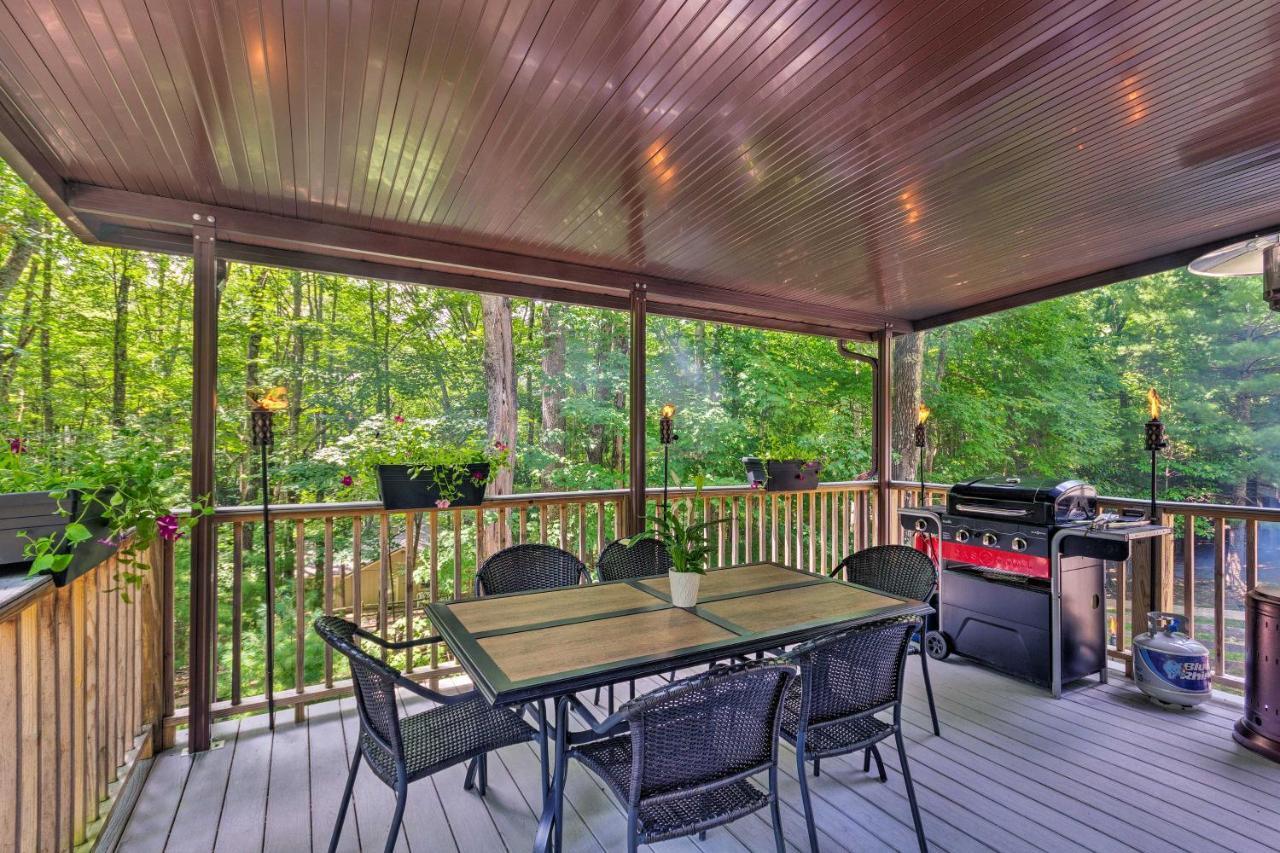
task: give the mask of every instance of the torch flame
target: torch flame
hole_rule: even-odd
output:
[[[917,423],[922,426],[929,418],[931,414],[931,410],[923,403],[918,404],[918,418]]]
[[[669,419],[674,416],[676,409],[675,405],[668,403],[661,408],[661,417]]]
[[[1163,405],[1163,401],[1154,386],[1147,391],[1147,398],[1150,414],[1152,420],[1159,420]]]
[[[280,385],[265,392],[256,393],[252,392],[248,393],[249,404],[252,409],[274,412],[284,410],[288,405],[286,398],[286,389]]]

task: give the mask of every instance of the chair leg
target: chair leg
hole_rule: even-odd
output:
[[[348,777],[338,812],[336,822],[328,849],[328,853],[336,853],[339,842],[346,812],[350,802],[359,765],[363,752],[357,748],[352,759]]]
[[[873,745],[870,749],[871,756],[874,757],[877,767],[880,782],[884,783],[887,782],[887,776],[880,751],[878,749],[878,745]]]
[[[927,844],[911,777],[901,729],[900,728],[895,732],[896,744],[913,819],[919,845],[920,853],[927,853]]]
[[[396,789],[396,805],[386,843],[384,849],[384,853],[393,853],[400,830],[407,799],[407,783],[402,779],[397,782]]]
[[[927,660],[928,656],[922,645],[919,651],[919,656],[921,660],[921,666],[928,704],[932,722],[933,731],[935,736],[940,736],[940,729],[931,684]]]
[[[628,815],[627,838],[627,849],[628,853],[637,853],[638,849],[638,815],[633,811],[629,810]]]
[[[594,692],[593,699],[593,705],[599,706],[600,702],[601,693],[601,689],[598,685]]]
[[[636,695],[636,683],[635,679],[629,679],[629,699],[635,700]]]
[[[864,750],[864,758],[863,771],[864,773],[869,772],[871,759],[871,748],[869,747]]]
[[[771,821],[775,843],[776,853],[785,853],[785,844],[780,813],[779,796],[777,780],[778,769],[775,761],[770,770],[770,797]]]
[[[482,798],[487,792],[487,754],[482,754],[477,759],[479,769],[478,774],[478,793]]]
[[[479,761],[479,756],[468,762],[466,773],[464,779],[463,789],[469,791],[475,787],[475,781],[478,769]]]
[[[820,774],[820,757],[815,757],[813,761],[813,775],[816,779]]]
[[[803,812],[806,821],[811,853],[818,853],[818,847],[815,823],[808,786],[804,755],[804,744],[803,739],[798,739],[796,744],[797,772],[801,793]]]
[[[609,715],[613,715],[615,708],[615,686],[612,684],[608,684],[608,711]]]

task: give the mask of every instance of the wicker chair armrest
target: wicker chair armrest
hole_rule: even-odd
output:
[[[442,705],[454,704],[470,700],[476,692],[475,690],[460,694],[447,694],[441,693],[403,676],[398,676],[395,681],[397,686],[417,695]]]
[[[568,699],[570,706],[583,722],[589,726],[595,736],[588,736],[581,740],[575,738],[576,743],[587,742],[624,733],[629,730],[629,714],[624,710],[620,710],[602,720],[598,718],[575,696],[570,695]]]
[[[847,579],[847,566],[842,562],[831,569],[828,573],[828,577],[834,577],[838,574],[844,575]]]
[[[404,641],[388,641],[360,627],[355,627],[353,632],[355,636],[389,650],[401,650],[431,643],[443,642],[443,637],[435,635]]]

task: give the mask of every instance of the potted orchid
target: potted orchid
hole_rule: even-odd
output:
[[[0,568],[51,575],[56,585],[63,586],[82,575],[114,553],[118,567],[116,581],[122,584],[123,596],[143,581],[152,545],[159,540],[175,540],[189,530],[198,516],[213,511],[203,506],[180,518],[169,509],[182,490],[177,477],[182,465],[178,455],[136,435],[125,435],[108,443],[74,442],[64,436],[11,437],[0,470]]]
[[[697,499],[700,490],[694,494],[694,501],[678,505],[672,509],[649,516],[651,528],[624,541],[629,545],[644,539],[652,539],[664,544],[671,558],[671,565],[668,574],[672,603],[677,607],[692,608],[697,601],[701,578],[705,575],[707,558],[711,550],[708,534],[710,529],[730,521],[728,517],[695,523],[693,515],[693,504]]]
[[[455,442],[445,438],[441,426],[433,420],[376,416],[361,423],[352,433],[316,454],[316,458],[339,468],[342,488],[353,495],[368,494],[370,481],[376,482],[378,494],[386,510],[406,510],[476,506],[483,501],[486,487],[510,461],[510,451],[503,442],[488,442],[477,432]]]
[[[747,456],[742,459],[746,473],[748,484],[751,488],[774,492],[815,490],[820,481],[822,462],[812,451],[798,444],[772,443],[757,456]]]

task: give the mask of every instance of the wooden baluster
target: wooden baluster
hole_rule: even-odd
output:
[[[783,493],[779,498],[782,505],[783,515],[782,535],[783,551],[783,563],[788,566],[794,566],[791,556],[792,541],[791,524],[791,495]]]
[[[388,634],[389,620],[388,615],[391,580],[390,527],[390,515],[384,511],[379,516],[379,568],[378,621],[377,625],[379,636],[385,640],[389,639]],[[387,650],[381,649],[381,657],[384,662],[387,658]]]
[[[736,497],[730,497],[728,500],[729,507],[730,527],[730,563],[734,565],[739,564],[739,530],[738,503]]]
[[[829,511],[828,495],[824,492],[816,492],[814,496],[818,506],[818,559],[813,568],[825,575],[829,558],[827,532],[827,518]]]
[[[475,509],[474,524],[475,536],[476,542],[475,547],[476,559],[475,563],[477,571],[484,561],[484,558],[488,555],[483,553],[483,543],[484,513],[482,508]]]
[[[334,560],[333,556],[334,542],[333,516],[326,516],[323,522],[323,545],[322,560],[324,612],[328,617],[333,614],[334,600],[333,575]],[[324,643],[324,661],[325,683],[326,688],[333,688],[333,664],[332,651],[329,645]]]
[[[1259,527],[1257,519],[1246,519],[1245,524],[1245,572],[1246,590],[1251,591],[1258,585],[1258,537]]]
[[[294,559],[295,579],[294,598],[295,602],[295,692],[300,695],[305,692],[305,632],[306,628],[305,575],[306,541],[304,520],[296,520],[295,525]],[[305,720],[305,707],[301,703],[294,705],[294,714],[295,722],[300,723]]]
[[[604,550],[606,514],[605,505],[604,501],[597,501],[597,514],[596,535],[595,554],[598,556]]]
[[[717,540],[716,547],[716,566],[723,566],[726,564],[725,535],[725,528],[723,524],[717,524],[715,528]],[[724,499],[722,498],[713,502],[713,510],[717,520],[727,518],[727,514]]]
[[[563,550],[568,551],[568,533],[567,510],[567,506],[564,502],[557,504],[557,519],[559,527],[559,547]]]
[[[362,537],[363,519],[359,516],[354,516],[352,523],[352,600],[352,621],[363,627],[363,617],[364,603],[362,595],[363,566],[362,551]]]
[[[526,520],[526,508],[522,505],[517,507],[516,514],[517,527],[515,540],[516,544],[524,544]]]
[[[218,648],[219,642],[219,633],[218,620],[219,606],[218,597],[219,553],[218,542],[222,527],[215,524],[212,535],[214,555],[211,566],[211,586],[212,592],[209,602],[210,667],[209,672],[210,686],[209,695],[212,701],[217,701],[217,675],[219,668],[220,657]],[[118,635],[114,639],[119,640]],[[118,627],[113,624],[113,628]]]
[[[548,523],[547,525],[548,504],[541,504],[538,506],[539,526],[539,543],[545,545],[547,543]]]
[[[453,547],[454,601],[463,596],[462,581],[462,515],[460,509],[452,509],[451,514],[451,521],[453,536]]]
[[[243,617],[243,544],[244,530],[242,522],[235,522],[232,529],[233,541],[232,556],[233,560],[232,573],[232,619],[231,701],[233,705],[240,704],[242,696],[242,645]]]
[[[498,516],[498,526],[504,540],[508,539],[515,540],[511,534],[510,523],[508,516],[508,507],[505,505],[500,505],[497,510]]]
[[[585,503],[579,502],[577,506],[577,555],[579,560],[590,567],[594,567],[594,556],[586,554],[585,533]]]
[[[439,598],[439,511],[434,510],[429,511],[430,527],[430,587],[429,594],[431,602],[437,602]],[[439,643],[432,643],[430,652],[431,656],[431,668],[439,668]],[[431,628],[432,634],[436,633],[436,628],[433,624]]]
[[[806,561],[805,543],[807,531],[806,508],[806,493],[800,492],[795,494],[796,507],[795,512],[795,552],[797,568],[803,571],[810,571],[812,560]]]
[[[1214,674],[1225,674],[1226,655],[1225,612],[1226,587],[1225,582],[1226,560],[1226,525],[1224,517],[1217,517],[1213,519],[1214,531],[1214,653]]]
[[[414,631],[413,627],[415,590],[414,573],[417,564],[418,544],[418,521],[420,517],[418,513],[406,513],[405,518],[404,583],[403,587],[404,599],[404,609],[405,641],[414,640]],[[405,671],[413,672],[415,668],[414,659],[414,649],[409,648],[405,650]]]
[[[1195,638],[1195,572],[1196,564],[1195,543],[1196,537],[1195,533],[1196,517],[1188,514],[1184,516],[1183,552],[1184,556],[1184,594],[1183,611],[1187,632],[1191,637]]]

